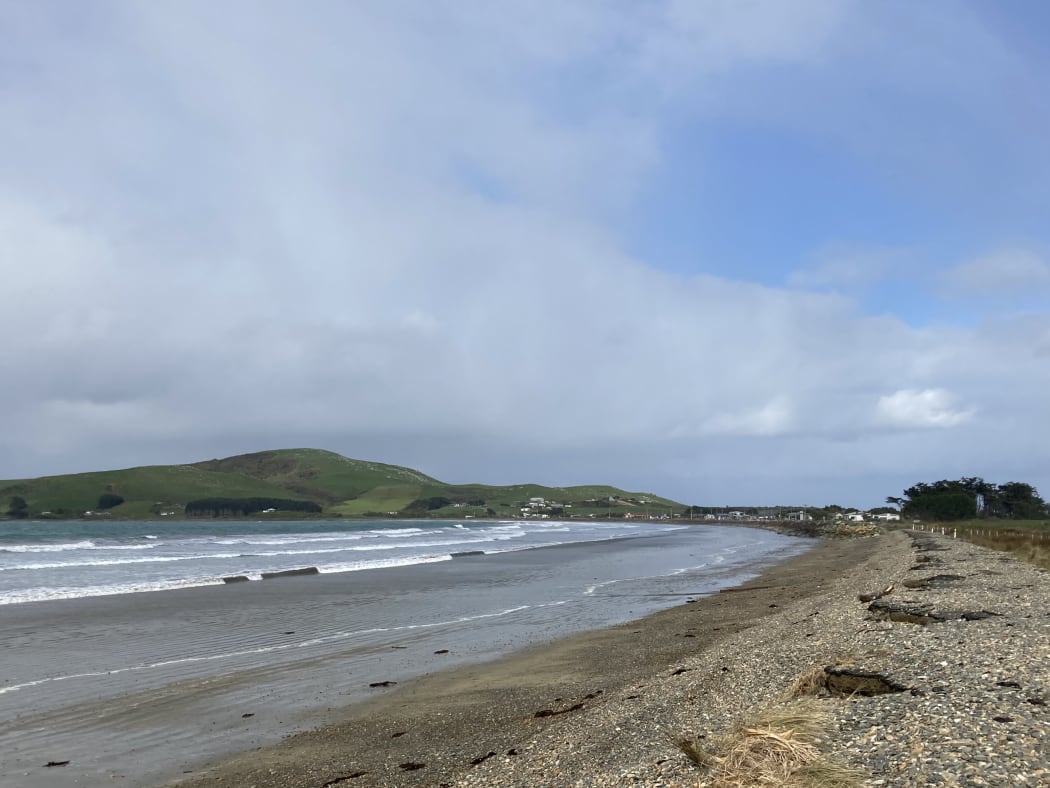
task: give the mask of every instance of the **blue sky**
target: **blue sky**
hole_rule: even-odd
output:
[[[659,1],[470,4],[407,2],[175,4],[9,4],[0,8],[0,248],[7,290],[0,363],[20,381],[1,391],[0,478],[197,459],[283,446],[319,446],[352,456],[412,465],[451,482],[612,483],[697,503],[878,503],[916,481],[970,475],[1050,486],[1050,237],[1050,122],[1048,12],[1039,2]]]

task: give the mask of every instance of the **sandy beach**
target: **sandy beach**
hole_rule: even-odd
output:
[[[833,722],[820,748],[857,774],[863,785],[1046,785],[1050,761],[1050,576],[1006,556],[951,540],[898,532],[876,538],[836,541],[773,568],[740,589],[691,602],[628,624],[579,636],[483,665],[431,675],[346,710],[340,722],[217,764],[181,784],[184,788],[330,786],[583,786],[606,785],[691,786],[710,784],[712,776],[696,768],[674,743],[680,736],[712,741],[760,708],[779,703],[797,676],[823,666],[845,665],[857,674],[881,676],[898,691],[874,696],[846,693],[820,699]],[[861,602],[858,593],[896,588],[880,601]],[[925,624],[908,620],[908,614],[928,616]]]

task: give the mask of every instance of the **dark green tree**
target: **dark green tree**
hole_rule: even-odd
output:
[[[314,513],[321,513],[322,507],[314,501],[261,497],[237,498],[217,497],[190,501],[185,506],[185,513],[191,517],[233,517],[250,515],[270,509]]]
[[[919,483],[905,490],[903,499],[886,498],[888,502],[903,500],[901,513],[914,517],[942,520],[966,519],[976,517],[1020,519],[1038,519],[1049,515],[1048,507],[1032,485],[1019,482],[1009,482],[999,485],[988,482],[979,477],[964,477],[958,480],[942,480],[931,483]]]
[[[998,486],[998,503],[1005,516],[1014,519],[1037,519],[1048,515],[1047,505],[1039,496],[1035,488],[1031,485],[1019,482],[1009,482]]]
[[[97,506],[98,509],[105,510],[113,508],[123,503],[125,499],[117,493],[107,492],[100,495]]]
[[[906,504],[904,511],[907,515],[924,519],[949,521],[971,518],[975,517],[975,499],[964,492],[934,492],[917,496]]]
[[[24,498],[20,496],[12,496],[9,503],[9,507],[7,514],[12,517],[21,519],[28,517],[28,505]]]

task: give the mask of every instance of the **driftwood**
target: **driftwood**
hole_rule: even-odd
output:
[[[858,597],[859,601],[865,603],[869,603],[879,599],[893,592],[894,588],[894,585],[890,585],[879,592],[868,594],[860,594]]]
[[[776,587],[771,585],[764,586],[737,587],[720,589],[720,593],[733,593],[758,590],[766,590]]]
[[[307,575],[315,575],[320,573],[318,567],[306,567],[302,568],[271,572],[263,572],[261,575],[263,579],[269,579]]]

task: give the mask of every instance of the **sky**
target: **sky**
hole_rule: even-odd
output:
[[[782,504],[876,506],[915,482],[977,475],[994,482],[1025,481],[1050,494],[1050,37],[1050,6],[1041,2],[778,0],[500,0],[358,0],[354,2],[68,2],[0,3],[0,479],[184,462],[275,448],[312,447],[416,468],[450,483],[607,483],[699,505]]]

